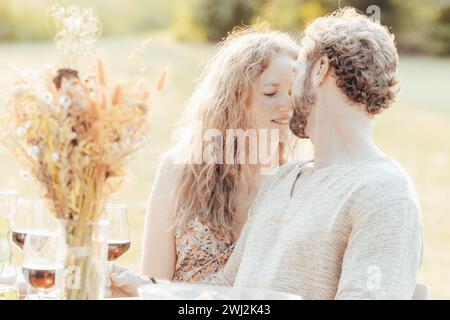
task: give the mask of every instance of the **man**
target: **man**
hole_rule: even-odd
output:
[[[410,177],[396,162],[383,154],[374,143],[372,136],[372,123],[376,115],[391,105],[397,96],[399,87],[396,78],[398,59],[393,37],[385,27],[350,8],[343,8],[328,16],[316,19],[305,31],[302,40],[302,52],[298,59],[298,75],[293,89],[294,99],[294,113],[290,125],[292,131],[300,138],[310,138],[314,146],[314,161],[288,164],[280,168],[276,175],[267,178],[251,208],[249,217],[234,251],[225,267],[214,280],[214,284],[277,290],[296,294],[305,299],[411,299],[415,288],[416,276],[420,267],[423,247],[421,217],[418,200]]]

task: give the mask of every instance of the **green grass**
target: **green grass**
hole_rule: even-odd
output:
[[[425,239],[425,253],[419,281],[431,284],[433,297],[450,299],[450,205],[448,199],[450,192],[450,148],[448,128],[450,124],[450,60],[421,57],[401,57],[400,76],[403,86],[403,92],[397,105],[378,118],[375,128],[376,140],[385,152],[398,160],[411,174],[415,182],[422,205]],[[112,201],[125,203],[128,207],[132,241],[132,248],[117,262],[138,270],[145,209],[160,154],[172,145],[170,135],[179,116],[184,104],[194,87],[202,65],[213,52],[213,45],[192,45],[173,42],[169,36],[156,34],[143,59],[154,75],[159,67],[167,64],[173,69],[172,76],[169,87],[153,100],[151,141],[145,149],[138,153],[128,166],[129,177],[122,189],[112,197]],[[0,44],[0,98],[5,97],[5,89],[10,86],[12,79],[11,73],[7,69],[7,63],[14,64],[18,67],[36,67],[52,61],[55,56],[51,43],[26,43],[22,44]],[[99,44],[113,79],[126,72],[128,54],[137,47],[143,38],[135,38],[104,39]],[[36,194],[31,181],[19,178],[20,168],[13,157],[0,146],[0,187],[11,187],[18,188],[24,197]]]

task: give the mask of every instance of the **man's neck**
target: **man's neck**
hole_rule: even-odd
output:
[[[343,103],[339,106],[333,106],[338,112],[331,116],[329,114],[320,116],[320,111],[316,115],[316,120],[314,124],[314,137],[312,141],[314,145],[314,171],[330,165],[341,164],[356,161],[365,160],[377,157],[383,156],[382,151],[375,145],[372,135],[372,119],[368,117],[364,110],[358,109],[359,107]],[[321,110],[327,110],[325,107]]]

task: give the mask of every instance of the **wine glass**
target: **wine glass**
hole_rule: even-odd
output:
[[[19,199],[16,208],[15,213],[13,214],[11,226],[11,240],[21,249],[23,249],[24,244],[27,234],[31,232],[35,232],[39,233],[39,230],[44,230],[48,228],[50,221],[50,217],[46,211],[45,202],[40,199]]]
[[[0,300],[18,300],[20,296],[19,295],[19,284],[17,274],[17,269],[11,262],[11,254],[8,241],[0,238]]]
[[[106,216],[109,222],[108,233],[108,261],[114,261],[122,255],[129,249],[131,244],[130,239],[128,221],[127,215],[126,206],[122,204],[105,204]]]
[[[51,290],[60,288],[63,280],[65,252],[64,239],[61,228],[54,228],[56,229],[39,230],[39,232],[33,231],[28,233],[25,240],[23,250],[23,259],[22,268],[25,279],[31,287],[37,290],[38,294],[38,299],[55,298],[55,296],[48,295]]]
[[[0,237],[0,300],[19,300],[19,287],[17,279],[17,270],[15,266],[12,262],[12,254],[11,245],[8,239],[8,235],[6,234]]]
[[[12,258],[12,254],[11,245],[9,241],[9,235],[10,219],[13,212],[14,212],[16,199],[18,194],[17,190],[9,189],[0,189],[0,300],[19,299],[19,288],[17,280],[17,271]]]
[[[17,190],[9,189],[0,189],[0,239],[3,239],[7,238],[9,230],[11,218],[13,215],[16,205],[17,194],[18,194]]]

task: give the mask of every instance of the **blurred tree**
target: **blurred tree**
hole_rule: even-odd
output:
[[[433,40],[436,42],[434,48],[435,53],[442,55],[450,55],[450,4],[447,4],[440,9],[435,21],[435,25],[432,30],[431,35]]]
[[[391,28],[393,32],[397,32],[401,31],[405,21],[408,19],[408,8],[404,5],[406,1],[398,0],[266,0],[258,9],[258,15],[265,20],[270,21],[275,28],[286,30],[297,30],[304,29],[308,23],[317,17],[327,14],[341,7],[352,6],[364,13],[375,18],[378,12],[381,23]],[[375,13],[371,11],[374,7]]]
[[[254,14],[254,5],[253,1],[245,0],[196,0],[192,9],[194,21],[198,23],[203,29],[208,40],[219,40],[223,37],[236,26],[244,24],[250,24],[252,18]]]
[[[4,5],[0,5],[0,40],[11,40],[11,29],[9,24],[8,23],[10,20],[8,8]]]
[[[326,4],[329,9],[334,10],[339,7],[352,6],[369,16],[377,19],[376,15],[379,14],[379,19],[380,23],[388,27],[390,31],[395,34],[397,42],[400,47],[404,45],[402,42],[402,34],[405,29],[406,23],[411,20],[414,13],[411,6],[407,3],[412,1],[396,0],[343,0],[339,1],[333,0],[321,0]]]
[[[174,29],[178,39],[187,40],[216,41],[222,38],[237,25],[254,23],[256,20],[269,22],[273,28],[296,33],[306,27],[307,23],[340,7],[353,6],[369,16],[374,14],[367,9],[378,5],[381,23],[388,26],[396,37],[400,50],[417,53],[445,54],[450,56],[450,29],[449,14],[450,0],[431,0],[427,1],[417,0],[164,0],[128,0],[125,6],[122,0],[57,0],[62,5],[76,4],[82,6],[94,6],[102,23],[102,35],[123,35],[170,27]],[[0,0],[0,41],[22,41],[42,39],[50,40],[52,31],[46,11],[53,4],[55,0]]]
[[[192,8],[196,3],[197,0],[177,0],[173,9],[173,13],[174,17],[173,19],[172,28],[174,29],[175,35],[178,40],[185,41],[189,40],[190,41],[203,41],[207,40],[206,32],[204,28],[194,15]]]
[[[405,5],[408,1],[400,0],[339,0],[341,1],[333,0],[321,0],[328,8],[330,10],[334,10],[340,7],[350,6],[354,7],[369,16],[373,16],[372,8],[379,8],[380,20],[381,23],[393,29],[393,31],[398,31],[401,29],[402,25],[409,16],[409,8]]]
[[[270,22],[273,28],[284,30],[292,30],[298,31],[304,29],[307,23],[315,18],[324,14],[327,12],[327,8],[322,1],[314,0],[267,0],[260,3],[258,9],[258,17],[263,20]]]
[[[57,3],[63,6],[76,5],[84,7],[94,7],[98,14],[102,24],[102,35],[114,35],[127,34],[155,29],[167,28],[171,25],[172,11],[175,0],[128,0],[125,6],[123,0],[79,0],[75,1],[71,0],[58,0]],[[51,22],[47,14],[48,10],[55,2],[54,0],[0,0],[0,41],[9,40],[13,41],[30,40],[47,40],[52,37]]]
[[[45,39],[49,34],[45,10],[40,9],[40,3],[23,0],[0,0],[0,40],[16,40],[39,39]]]
[[[431,45],[427,39],[426,29],[431,26],[435,26],[434,18],[436,9],[433,2],[440,1],[450,1],[450,0],[435,0],[425,3],[420,0],[310,0],[262,0],[260,5],[257,9],[257,15],[260,19],[269,21],[274,28],[285,30],[303,30],[309,22],[318,17],[332,12],[337,9],[347,6],[353,6],[370,17],[378,20],[385,25],[395,34],[397,43],[401,50],[412,52],[432,52]],[[416,28],[419,24],[422,28]]]

